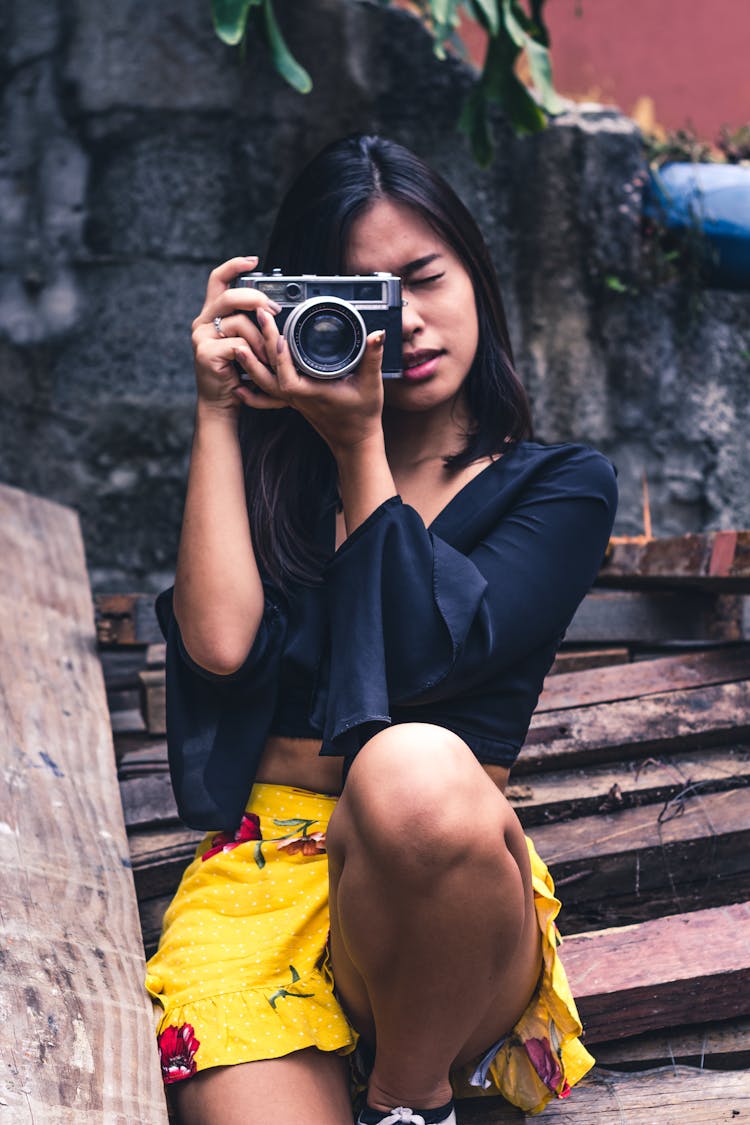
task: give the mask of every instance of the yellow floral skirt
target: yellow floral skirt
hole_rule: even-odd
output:
[[[328,959],[328,874],[324,835],[337,798],[290,787],[256,783],[237,833],[211,833],[201,842],[164,917],[160,946],[147,965],[146,988],[161,1010],[157,1033],[164,1082],[173,1084],[209,1067],[280,1057],[310,1046],[343,1054],[355,1053],[358,1038],[337,1000]],[[528,838],[536,911],[542,937],[543,967],[536,993],[514,1029],[472,1066],[460,1068],[452,1076],[456,1096],[499,1093],[528,1113],[539,1112],[553,1096],[563,1097],[594,1063],[580,1041],[581,1024],[556,947],[559,941],[554,920],[560,908],[549,873]]]

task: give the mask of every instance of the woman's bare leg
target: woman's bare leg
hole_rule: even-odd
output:
[[[281,1058],[208,1069],[169,1088],[177,1110],[179,1125],[312,1125],[351,1125],[352,1119],[347,1060],[338,1055],[309,1048]]]
[[[541,966],[541,944],[534,908],[528,852],[517,817],[465,744],[450,732],[425,724],[404,724],[382,731],[363,748],[353,765],[327,834],[331,881],[331,950],[337,990],[356,1027],[377,1047],[367,1102],[378,1110],[403,1105],[428,1109],[450,1100],[449,1067],[476,1057],[513,1026],[533,994]]]

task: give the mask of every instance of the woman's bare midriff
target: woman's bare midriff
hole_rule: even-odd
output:
[[[320,757],[321,742],[313,739],[272,736],[267,741],[255,781],[307,789],[315,792],[333,795],[340,794],[342,787],[342,759],[337,757]],[[501,791],[505,790],[509,772],[505,767],[485,764],[483,768]]]

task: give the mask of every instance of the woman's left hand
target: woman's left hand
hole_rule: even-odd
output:
[[[329,445],[335,457],[346,454],[362,444],[382,434],[383,385],[381,367],[385,332],[374,332],[367,337],[366,350],[361,363],[351,375],[335,380],[315,379],[299,373],[292,362],[287,342],[280,333],[272,315],[259,309],[256,314],[272,369],[262,365],[250,348],[237,353],[237,358],[254,384],[278,405],[290,406],[303,415]],[[259,395],[247,386],[239,386],[234,393],[250,408],[268,408],[272,403],[263,403]]]

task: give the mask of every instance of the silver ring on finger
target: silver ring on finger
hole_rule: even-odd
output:
[[[223,331],[221,326],[223,317],[219,316],[215,316],[213,319],[213,324],[217,334],[219,337],[226,338],[226,335]]]

